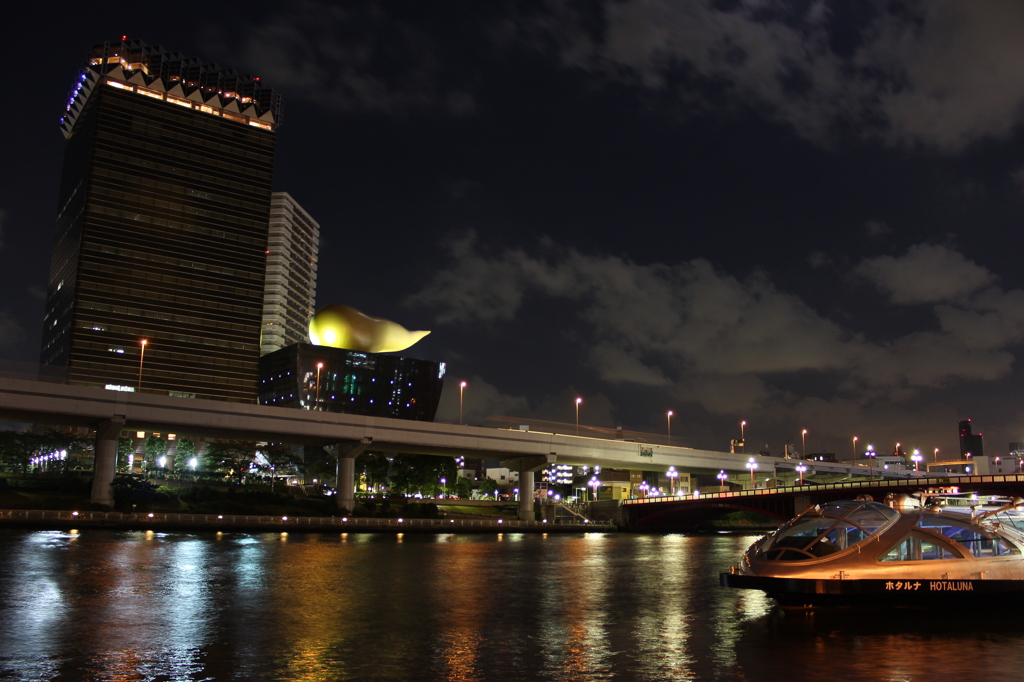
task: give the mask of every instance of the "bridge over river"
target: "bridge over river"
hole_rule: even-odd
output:
[[[875,501],[884,501],[888,495],[908,495],[925,491],[940,493],[952,490],[976,493],[980,496],[1024,497],[1024,474],[916,478],[912,479],[881,479],[820,485],[810,485],[699,494],[687,497],[626,500],[619,506],[617,523],[629,530],[690,530],[711,528],[711,522],[733,512],[751,512],[782,523],[813,505],[870,494]]]
[[[552,463],[647,471],[666,471],[671,468],[712,478],[721,470],[732,474],[732,480],[742,480],[750,455],[611,439],[434,423],[231,402],[175,397],[159,394],[117,391],[0,377],[0,419],[19,422],[83,426],[96,430],[93,502],[112,505],[111,483],[114,479],[117,438],[122,431],[152,431],[187,435],[302,444],[334,445],[338,447],[338,506],[349,510],[354,506],[354,458],[367,449],[402,454],[423,454],[498,459],[509,468],[520,472],[521,489],[533,490],[534,472]],[[796,466],[801,460],[758,456],[758,473],[777,479],[794,480]],[[803,462],[814,469],[816,475],[837,478],[863,477],[870,471],[866,467],[824,462]],[[525,494],[520,499],[520,518],[533,519],[533,497]],[[913,478],[914,472],[874,469],[877,476]]]

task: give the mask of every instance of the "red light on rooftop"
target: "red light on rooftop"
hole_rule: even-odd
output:
[[[127,36],[126,35],[122,35],[122,41],[126,41],[127,40]]]

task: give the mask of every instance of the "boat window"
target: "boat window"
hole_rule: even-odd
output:
[[[844,501],[834,503],[812,510],[783,526],[762,551],[764,558],[771,561],[800,561],[819,558],[855,545],[862,542],[886,527],[899,516],[897,512],[878,503],[857,501]]]
[[[878,561],[887,562],[894,562],[951,559],[963,558],[960,553],[955,550],[950,546],[922,533],[913,531],[888,552],[879,557]]]
[[[919,526],[940,534],[955,541],[967,549],[976,557],[988,557],[1017,555],[1021,553],[1018,548],[1002,538],[966,522],[939,516],[922,516],[918,522]]]

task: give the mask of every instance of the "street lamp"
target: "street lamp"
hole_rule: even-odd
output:
[[[728,479],[728,474],[725,473],[724,470],[720,470],[720,471],[716,476],[720,483],[720,487],[724,488],[727,477]]]
[[[593,488],[593,501],[597,501],[597,494],[600,482],[595,474],[589,481],[588,485]]]
[[[745,427],[748,423],[744,420],[745,421],[741,421],[741,432],[740,447],[745,447]]]
[[[668,442],[671,446],[671,419],[674,413],[671,409],[667,413],[667,428]]]
[[[853,440],[853,461],[856,461],[856,454],[858,437],[854,436],[852,440]]]
[[[670,487],[671,495],[674,496],[675,494],[675,479],[679,476],[679,472],[675,468],[674,466],[670,466],[670,467],[666,474],[670,481]]]
[[[575,401],[576,413],[576,435],[579,436],[579,407],[582,402],[582,397],[577,397]]]
[[[646,499],[648,492],[650,488],[649,484],[644,480],[638,487],[640,493],[641,499]]]
[[[934,456],[933,461],[937,463],[937,459],[939,450],[939,448],[935,448],[934,451]]]
[[[467,381],[461,381],[460,384],[460,425],[463,425],[463,394],[464,390],[467,385]]]
[[[802,462],[796,466],[796,470],[799,474],[799,485],[802,486],[804,485],[804,472],[808,469]]]
[[[806,459],[806,436],[809,430],[806,429],[802,429],[802,444],[801,457]]]
[[[322,362],[317,364],[316,392],[316,397],[315,406],[318,411],[320,408],[320,381],[321,371],[323,366]]]
[[[758,464],[752,456],[744,466],[750,471],[751,485],[752,490],[755,486],[754,473],[758,467]]]
[[[446,478],[441,477],[443,478],[440,478],[440,482],[442,489],[442,500],[445,496],[445,490]]]
[[[915,468],[915,474],[919,472],[919,463],[923,458],[918,449],[915,449],[911,457],[912,461],[914,462]]]
[[[866,451],[865,455],[869,460],[869,481],[873,476],[873,460],[876,455],[873,448],[873,445],[869,444]]]
[[[147,339],[141,339],[140,343],[141,347],[139,367],[138,382],[137,390],[141,391],[143,364],[145,348],[148,342]]]

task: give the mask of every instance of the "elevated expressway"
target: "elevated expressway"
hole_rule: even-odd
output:
[[[351,510],[354,503],[354,458],[368,448],[386,452],[492,458],[519,472],[521,488],[532,491],[534,472],[552,463],[647,471],[666,471],[670,467],[712,480],[720,470],[725,470],[733,481],[745,481],[749,455],[624,441],[535,432],[412,421],[140,393],[117,391],[0,377],[0,420],[94,428],[96,441],[92,500],[99,504],[112,504],[111,484],[115,474],[117,439],[122,430],[168,432],[184,435],[303,444],[338,446],[338,506]],[[758,456],[757,476],[793,477],[797,460]],[[841,478],[867,475],[866,467],[805,461],[818,474]],[[532,518],[533,496],[521,495],[520,516]],[[912,476],[912,472],[883,472],[888,477]]]

